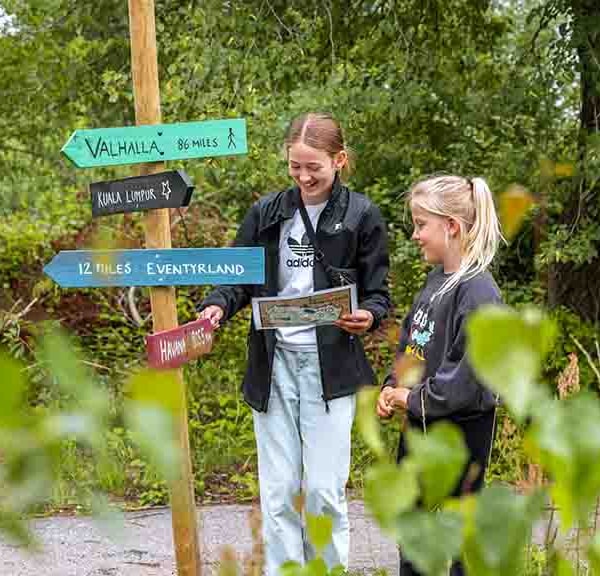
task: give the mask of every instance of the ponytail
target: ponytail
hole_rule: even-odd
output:
[[[471,180],[456,176],[438,176],[418,183],[412,188],[409,197],[411,203],[415,203],[427,211],[442,216],[454,218],[460,225],[461,261],[459,268],[449,276],[432,298],[440,297],[454,288],[461,282],[469,279],[486,270],[491,263],[497,250],[499,243],[503,239],[491,191],[483,178],[476,177]]]

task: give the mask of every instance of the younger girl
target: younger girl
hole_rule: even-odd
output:
[[[413,238],[420,246],[424,259],[435,266],[404,321],[397,355],[409,354],[424,362],[424,372],[420,383],[411,389],[402,386],[392,374],[386,379],[378,400],[377,411],[380,417],[389,418],[395,410],[406,410],[409,426],[424,429],[435,421],[448,420],[461,427],[470,456],[470,460],[456,489],[455,495],[481,489],[492,441],[496,403],[493,394],[479,383],[466,357],[466,323],[469,315],[481,305],[501,302],[500,292],[488,269],[502,237],[491,193],[484,179],[453,176],[437,176],[417,183],[410,191],[409,199],[414,227]],[[400,558],[400,576],[410,576],[419,574],[410,563]],[[450,576],[461,576],[464,572],[460,562],[453,562]],[[401,437],[398,460],[406,454],[406,445]],[[472,463],[476,464],[477,474],[467,473]]]

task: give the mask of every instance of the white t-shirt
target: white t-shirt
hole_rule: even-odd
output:
[[[314,292],[314,280],[313,276],[314,260],[314,248],[310,242],[300,213],[297,209],[293,217],[282,224],[280,236],[279,255],[278,296],[304,296]],[[276,329],[277,342],[284,347],[294,349],[316,348],[316,331],[314,327],[291,327]],[[317,228],[318,220],[327,202],[314,205],[306,205],[306,210],[315,231]]]

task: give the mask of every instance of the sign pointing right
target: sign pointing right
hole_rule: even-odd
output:
[[[90,190],[92,205],[92,213],[94,217],[111,214],[166,208],[178,208],[189,204],[194,187],[188,175],[183,170],[175,170],[119,180],[91,183]]]

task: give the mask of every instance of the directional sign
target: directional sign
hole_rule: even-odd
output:
[[[144,125],[137,126],[81,130],[75,131],[60,151],[77,166],[82,168],[89,167],[151,162],[193,158],[247,154],[246,124],[244,119],[228,119],[224,120],[184,123]]]
[[[156,369],[176,368],[211,351],[213,339],[213,330],[211,322],[206,319],[201,319],[186,324],[174,329],[159,332],[146,337],[146,341],[149,365]]]
[[[194,187],[187,174],[182,170],[159,173],[113,181],[98,182],[90,184],[90,192],[92,203],[92,213],[94,217],[110,214],[130,212],[164,208],[178,208],[189,204]]]
[[[61,251],[44,268],[44,272],[62,287],[154,286],[196,285],[217,284],[265,284],[265,266],[264,249],[257,247],[235,248],[165,249],[154,250],[148,249],[92,251]]]

